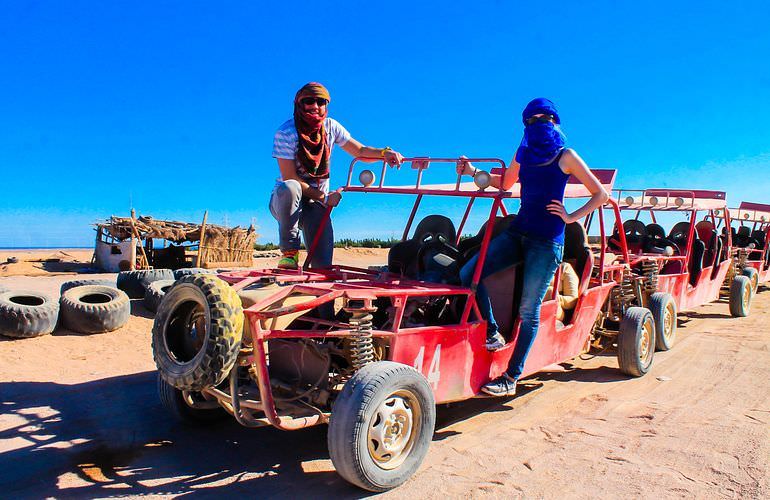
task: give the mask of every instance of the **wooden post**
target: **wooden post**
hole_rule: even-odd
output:
[[[135,222],[136,215],[134,210],[132,207],[131,212],[131,221],[132,233],[137,239],[139,243],[140,251],[143,261],[140,265],[140,268],[145,268],[149,269],[149,261],[145,252],[141,237],[136,227]]]
[[[204,246],[205,232],[206,228],[208,211],[206,210],[204,213],[203,221],[201,227],[201,232],[199,242],[199,249],[197,257],[196,267],[201,267],[202,259],[202,255]]]

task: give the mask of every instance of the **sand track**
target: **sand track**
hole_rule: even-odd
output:
[[[561,371],[542,374],[525,382],[521,396],[510,400],[479,399],[439,408],[438,425],[428,457],[416,477],[387,496],[428,498],[463,497],[684,497],[768,498],[770,487],[770,289],[756,295],[750,318],[730,319],[726,302],[707,305],[682,319],[676,346],[669,352],[657,353],[651,373],[641,379],[629,379],[619,373],[614,354],[574,360]],[[116,332],[85,337],[64,330],[36,339],[0,341],[0,490],[8,497],[78,496],[101,497],[110,495],[167,496],[189,493],[216,495],[239,493],[255,496],[362,496],[334,473],[325,445],[325,427],[285,433],[271,428],[248,430],[228,420],[208,428],[183,427],[169,420],[157,400],[149,337],[152,318],[137,302],[130,323]],[[67,275],[44,278],[2,278],[0,285],[21,288],[33,286],[54,292]]]

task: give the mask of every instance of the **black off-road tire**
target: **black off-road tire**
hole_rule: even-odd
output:
[[[654,320],[655,328],[655,343],[657,351],[666,351],[671,349],[675,343],[677,326],[677,309],[676,304],[671,294],[662,292],[657,292],[650,295],[649,308]]]
[[[153,282],[148,285],[145,294],[143,303],[146,309],[152,312],[157,312],[159,306],[164,296],[170,288],[174,285],[175,281],[173,280],[159,280]]]
[[[126,324],[130,317],[130,301],[128,295],[122,291],[110,286],[94,285],[84,285],[67,290],[60,299],[62,325],[73,332],[91,334],[102,333],[117,330]]]
[[[733,282],[730,287],[729,306],[730,312],[733,317],[745,317],[749,315],[752,296],[753,296],[750,278],[744,275],[734,276]]]
[[[196,274],[217,274],[216,270],[201,268],[184,268],[178,269],[173,271],[174,277],[177,280],[184,276]]]
[[[759,283],[759,274],[756,268],[752,267],[744,267],[741,272],[741,274],[749,279],[751,283],[752,293],[756,293]]]
[[[60,295],[64,294],[68,290],[77,287],[83,286],[96,285],[114,287],[116,286],[116,282],[114,280],[104,279],[86,279],[82,280],[75,280],[67,281],[62,284],[60,288]]]
[[[620,370],[625,374],[637,377],[645,375],[650,369],[654,356],[656,341],[654,318],[648,309],[641,307],[629,307],[620,323],[618,338],[618,349],[617,354]]]
[[[125,292],[132,299],[143,298],[147,287],[150,283],[160,280],[174,280],[173,270],[167,269],[153,269],[151,270],[144,270],[124,271],[119,273],[117,279],[117,287]]]
[[[382,361],[365,365],[346,383],[333,405],[328,432],[328,446],[331,459],[338,473],[349,482],[368,491],[382,492],[399,486],[416,472],[427,453],[434,432],[436,407],[432,391],[426,379],[412,367],[389,361]],[[395,396],[410,402],[413,419],[413,437],[408,440],[408,448],[401,457],[403,461],[392,464],[394,468],[383,468],[375,457],[378,447],[376,439],[372,439],[369,430],[388,408],[387,402]]]
[[[160,374],[169,384],[180,390],[197,391],[219,384],[226,378],[235,363],[241,343],[244,316],[240,299],[234,290],[223,280],[211,275],[191,275],[180,278],[165,295],[156,314],[152,334],[153,357]]]
[[[34,291],[19,290],[0,292],[0,335],[16,338],[30,338],[50,334],[56,328],[59,310],[59,304],[47,295]]]
[[[159,373],[157,379],[157,387],[159,398],[164,408],[177,420],[182,422],[198,424],[208,423],[222,419],[228,415],[225,410],[218,406],[215,408],[194,408],[187,404],[183,392],[167,383]],[[204,399],[197,392],[190,397]]]

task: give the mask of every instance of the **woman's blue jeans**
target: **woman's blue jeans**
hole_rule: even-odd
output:
[[[498,328],[493,316],[490,299],[483,281],[486,277],[523,261],[523,279],[523,288],[519,311],[521,324],[517,342],[507,372],[510,377],[518,379],[521,375],[526,358],[537,333],[540,317],[541,305],[550,282],[563,256],[563,246],[557,242],[533,238],[512,230],[507,230],[493,239],[490,243],[476,293],[476,300],[483,318],[488,321],[488,337],[497,332]],[[470,286],[479,256],[477,253],[460,271],[460,277],[464,286]]]

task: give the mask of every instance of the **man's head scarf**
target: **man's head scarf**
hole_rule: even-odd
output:
[[[536,98],[528,103],[522,114],[522,119],[525,125],[524,135],[515,156],[517,163],[531,165],[540,165],[548,163],[554,159],[564,147],[567,138],[560,129],[560,119],[554,103],[544,98]],[[537,114],[552,115],[555,122],[536,122],[528,125],[526,120]]]
[[[330,146],[326,140],[326,133],[324,124],[329,109],[325,106],[320,108],[318,115],[309,114],[305,112],[305,106],[301,103],[302,99],[309,97],[314,98],[320,98],[330,101],[330,96],[328,91],[321,83],[311,82],[305,85],[296,93],[294,101],[294,117],[295,125],[298,135],[298,142],[297,159],[306,172],[310,175],[317,178],[329,178],[329,170]]]

